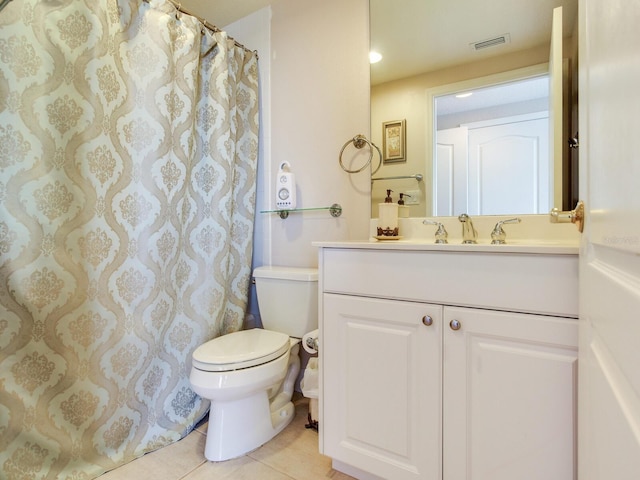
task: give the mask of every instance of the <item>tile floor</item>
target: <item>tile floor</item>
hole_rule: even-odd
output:
[[[290,425],[282,432],[269,442],[256,450],[240,458],[218,463],[208,462],[204,457],[207,422],[201,424],[185,438],[180,441],[144,456],[99,477],[100,480],[138,480],[146,478],[157,480],[241,480],[245,479],[276,480],[312,480],[329,478],[335,480],[345,480],[353,478],[331,468],[331,459],[318,453],[318,434],[313,430],[305,428],[308,412],[308,400],[297,393],[294,398],[296,413]]]

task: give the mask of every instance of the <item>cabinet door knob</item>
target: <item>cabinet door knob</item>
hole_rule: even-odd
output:
[[[427,315],[424,315],[422,319],[422,323],[426,326],[430,326],[433,324],[433,320],[431,316]]]
[[[455,320],[451,320],[450,324],[450,328],[453,330],[459,330],[461,327],[461,323],[457,320],[453,319]]]

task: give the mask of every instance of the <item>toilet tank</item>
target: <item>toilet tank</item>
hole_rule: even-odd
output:
[[[255,269],[253,275],[255,279],[258,304],[263,327],[268,330],[276,331],[300,338],[306,333],[318,328],[318,270],[314,268],[263,266]]]

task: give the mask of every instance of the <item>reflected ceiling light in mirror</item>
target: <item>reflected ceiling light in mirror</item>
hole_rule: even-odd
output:
[[[467,92],[463,93],[457,94],[454,96],[457,98],[466,98],[472,95],[474,93],[472,92]]]
[[[370,64],[373,64],[378,62],[382,60],[382,55],[379,53],[375,51],[371,51],[369,54],[369,58]]]

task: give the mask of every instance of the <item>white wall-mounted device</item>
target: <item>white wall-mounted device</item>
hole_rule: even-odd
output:
[[[281,162],[276,178],[276,207],[280,210],[290,210],[296,208],[296,196],[295,175],[290,170],[290,164],[287,162]]]

